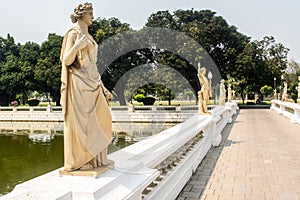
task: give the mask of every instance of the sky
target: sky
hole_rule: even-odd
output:
[[[104,18],[116,17],[123,22],[130,24],[132,28],[137,30],[142,28],[151,14],[158,11],[167,10],[171,12],[180,9],[189,9],[193,8],[197,10],[209,9],[216,12],[220,16],[224,17],[229,25],[233,25],[237,27],[238,31],[248,36],[253,40],[260,40],[266,35],[275,37],[276,41],[281,43],[290,50],[288,58],[300,62],[300,28],[299,24],[300,14],[300,0],[195,0],[116,0],[89,0],[93,5],[95,18],[99,17]],[[15,38],[15,41],[23,44],[28,41],[36,42],[40,44],[47,39],[48,33],[55,33],[62,36],[71,27],[75,25],[71,23],[69,16],[77,4],[84,3],[87,1],[73,0],[1,0],[0,25],[0,37],[6,38],[8,33]]]

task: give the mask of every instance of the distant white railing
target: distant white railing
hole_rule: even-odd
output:
[[[109,170],[103,174],[98,178],[91,178],[75,176],[69,176],[59,177],[58,169],[26,182],[20,184],[10,193],[0,198],[1,199],[12,199],[17,197],[21,199],[30,196],[40,199],[62,199],[66,200],[71,199],[129,199],[135,200],[146,199],[175,199],[192,175],[211,147],[219,145],[222,137],[221,133],[227,123],[231,123],[234,114],[238,108],[235,103],[229,103],[224,106],[218,106],[211,110],[209,115],[203,115],[195,114],[184,122],[125,148],[115,152],[109,155],[110,159],[115,160],[115,168]]]
[[[16,122],[20,121],[24,122],[28,121],[29,122],[33,121],[38,122],[61,122],[63,121],[63,117],[61,113],[62,112],[61,107],[51,107],[53,106],[43,107],[38,106],[30,107],[24,107],[20,106],[18,107],[0,107],[0,121],[9,121]]]
[[[193,106],[131,106],[113,106],[109,108],[111,108],[112,118],[113,122],[182,122],[198,112],[198,106],[197,105]],[[38,107],[40,106],[32,107],[23,107],[0,107],[0,121],[27,122],[32,122],[30,121],[39,122],[43,121],[46,122],[63,122],[63,117],[61,113],[62,110],[61,107]]]
[[[300,124],[300,105],[295,103],[288,102],[284,102],[277,100],[272,100],[272,104],[270,109],[277,111],[278,114],[281,114],[289,118],[292,123],[296,123]]]

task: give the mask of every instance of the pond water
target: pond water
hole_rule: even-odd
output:
[[[63,123],[22,123],[18,122],[12,123],[1,122],[0,127],[0,194],[5,194],[11,191],[15,186],[15,185],[63,166]],[[175,125],[175,123],[120,123],[116,124],[113,124],[113,134],[114,138],[108,149],[109,153],[111,153],[134,143]]]

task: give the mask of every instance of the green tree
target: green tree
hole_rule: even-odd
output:
[[[108,19],[102,18],[98,18],[95,20],[93,20],[93,22],[91,26],[89,26],[89,33],[91,34],[98,44],[99,44],[105,40],[117,34],[131,29],[129,24],[125,23],[123,23],[118,19],[114,17]]]
[[[292,60],[288,62],[288,66],[286,70],[285,69],[285,73],[284,76],[287,82],[290,83],[296,83],[294,82],[298,83],[298,78],[300,75],[300,65],[296,62]]]
[[[294,82],[290,84],[289,83],[288,93],[289,93],[291,98],[292,98],[295,103],[297,103],[298,95],[297,86],[298,88],[298,82]]]
[[[16,100],[16,96],[20,91],[22,87],[22,79],[21,72],[18,60],[19,56],[20,48],[20,44],[15,44],[14,38],[12,37],[8,34],[7,39],[3,38],[0,37],[0,105],[5,106],[9,105],[9,101]]]
[[[131,58],[128,54],[117,58],[113,63],[109,63],[108,69],[105,68],[107,63],[106,62],[106,58],[111,57],[112,55],[117,53],[120,49],[116,50],[110,48],[113,46],[118,46],[122,48],[126,47],[129,44],[120,44],[115,40],[108,44],[101,44],[106,40],[113,36],[115,36],[119,33],[126,31],[131,30],[130,26],[126,23],[122,23],[119,19],[113,17],[108,19],[97,18],[89,28],[90,33],[99,45],[98,56],[98,61],[97,63],[99,71],[102,76],[102,80],[105,86],[111,91],[113,91],[116,83],[121,77],[125,72],[132,68],[131,60],[127,58]],[[119,100],[121,105],[126,105],[126,102],[124,94],[124,88],[117,88],[112,94]]]
[[[11,34],[7,34],[7,39],[0,37],[0,63],[5,63],[7,59],[6,60],[8,54],[9,55],[19,56],[20,46],[20,44],[15,44],[15,42],[14,38],[9,35]]]
[[[22,86],[22,77],[20,68],[18,64],[18,58],[14,55],[6,55],[6,62],[1,66],[0,71],[1,76],[0,77],[0,105],[3,106],[8,106],[10,101],[15,100],[17,94],[21,91]]]
[[[60,83],[61,72],[60,53],[62,42],[62,37],[55,34],[49,34],[47,39],[48,40],[42,43],[40,53],[40,57],[37,62],[36,67],[34,71],[34,79],[38,82],[35,86],[36,90],[40,92],[49,93],[53,98],[56,103],[56,105],[60,105],[59,100],[60,102],[60,89],[61,81]]]
[[[17,95],[21,98],[20,100],[24,103],[28,100],[29,91],[34,91],[36,88],[37,83],[35,79],[34,78],[34,71],[39,58],[40,52],[40,45],[36,43],[31,42],[27,42],[23,45],[22,46],[21,44],[19,61],[18,62],[21,69],[22,79],[21,81],[23,86],[21,91],[19,95]]]
[[[242,103],[244,104],[245,102],[245,98],[249,90],[249,86],[248,86],[246,78],[243,77],[243,78],[238,79],[235,86],[235,91],[240,94],[240,95],[242,99]]]
[[[267,85],[263,85],[265,86],[261,87],[260,91],[262,95],[263,93],[263,97],[264,95],[265,97],[272,94],[274,91],[272,87]]]
[[[260,88],[265,85],[274,85],[274,78],[276,78],[277,84],[278,86],[281,81],[281,76],[284,72],[287,67],[287,57],[288,49],[281,44],[276,42],[273,37],[265,37],[260,41],[254,41],[247,44],[244,49],[242,53],[239,54],[235,71],[232,72],[231,75],[233,77],[238,81],[242,80],[247,86],[249,92],[255,92],[260,94]]]
[[[192,89],[188,82],[183,76],[179,74],[179,72],[168,66],[157,66],[152,63],[152,64],[145,65],[134,68],[124,80],[125,90],[127,94],[131,94],[131,96],[135,96],[137,94],[142,94],[146,96],[154,96],[161,100],[168,100],[170,105],[176,94],[182,93],[186,89]]]
[[[260,93],[260,88],[265,85],[272,85],[275,77],[278,83],[281,81],[281,76],[287,65],[287,57],[288,49],[284,47],[281,43],[277,43],[273,36],[266,36],[260,41],[256,41],[250,42],[250,38],[238,32],[236,26],[230,26],[222,16],[216,16],[215,12],[208,10],[198,10],[177,10],[172,14],[167,11],[160,11],[150,16],[145,26],[152,27],[160,27],[169,28],[183,32],[190,36],[203,46],[216,63],[224,79],[228,75],[235,78],[237,82],[237,89],[243,98],[245,91]],[[199,89],[195,75],[190,80],[195,92]],[[163,58],[166,63],[171,66],[174,62],[174,56],[168,56]],[[203,58],[198,58],[203,62]],[[180,68],[181,64],[176,66]]]
[[[208,10],[201,11],[189,10],[178,10],[171,14],[167,11],[159,11],[149,17],[145,27],[159,27],[171,29],[182,32],[186,35],[190,36],[196,41],[204,47],[187,52],[187,48],[190,44],[181,47],[180,51],[183,51],[188,54],[195,54],[195,50],[200,54],[195,60],[193,64],[178,55],[177,52],[169,52],[163,49],[159,49],[155,48],[156,44],[143,49],[136,49],[130,52],[126,52],[122,55],[117,57],[113,63],[109,64],[108,69],[104,72],[100,67],[100,72],[102,74],[102,80],[109,90],[114,90],[115,94],[121,105],[125,105],[124,89],[125,84],[119,84],[118,88],[114,87],[123,75],[134,67],[145,64],[160,64],[172,67],[181,73],[192,86],[194,91],[200,90],[200,85],[197,76],[197,71],[193,66],[202,59],[202,61],[206,59],[202,55],[203,48],[207,51],[219,66],[220,70],[224,76],[234,69],[237,55],[242,51],[249,38],[238,32],[236,27],[228,25],[222,17],[216,16],[216,13]],[[100,46],[98,65],[105,66],[105,57],[117,54],[116,52],[121,52],[129,46],[134,46],[133,43],[137,46],[145,40],[150,41],[152,36],[155,39],[157,35],[147,32],[148,29],[137,32],[133,31],[122,38],[124,36],[116,34],[130,29],[129,25],[122,23],[116,18],[106,19],[97,18],[89,29],[91,33],[99,44],[113,35],[115,40],[110,42],[107,46]],[[176,39],[179,41],[172,41],[172,45],[182,42],[180,37]],[[118,45],[117,50],[110,49],[113,45]],[[207,66],[210,63],[203,63]]]
[[[236,64],[238,54],[241,53],[245,46],[249,41],[248,37],[238,32],[236,27],[228,25],[228,24],[224,18],[220,16],[216,16],[216,13],[210,10],[199,10],[201,11],[190,9],[192,10],[176,10],[172,15],[167,11],[160,11],[150,16],[146,24],[147,27],[159,27],[168,28],[182,32],[183,32],[198,42],[210,55],[214,61],[217,65],[221,73],[222,77],[224,77],[232,71],[234,71]]]
[[[296,62],[293,60],[292,60],[288,62],[288,66],[285,74],[284,75],[285,80],[289,83],[288,93],[289,93],[291,97],[294,101],[296,104],[298,96],[298,91],[297,89],[299,80],[298,77],[300,77],[300,65]]]

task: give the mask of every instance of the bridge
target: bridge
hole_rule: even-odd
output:
[[[211,200],[214,199],[235,199],[239,200],[246,199],[300,199],[300,161],[299,157],[300,153],[300,125],[291,123],[287,116],[292,112],[288,112],[283,115],[278,115],[275,111],[284,110],[282,106],[290,103],[283,103],[283,105],[273,105],[276,110],[264,109],[241,109],[234,122],[226,127],[223,132],[223,137],[220,146],[212,148],[208,153],[176,200],[195,199]]]
[[[181,200],[198,199],[299,199],[300,173],[300,161],[298,157],[300,150],[300,120],[297,119],[299,106],[291,105],[273,101],[272,110],[264,109],[238,110],[236,104],[228,103],[224,106],[217,106],[210,111],[212,115],[194,115],[186,121],[156,135],[109,155],[117,163],[114,168],[95,178],[86,177],[58,176],[58,169],[18,185],[11,193],[0,198],[7,199],[27,198],[34,199],[53,199],[177,199]]]

